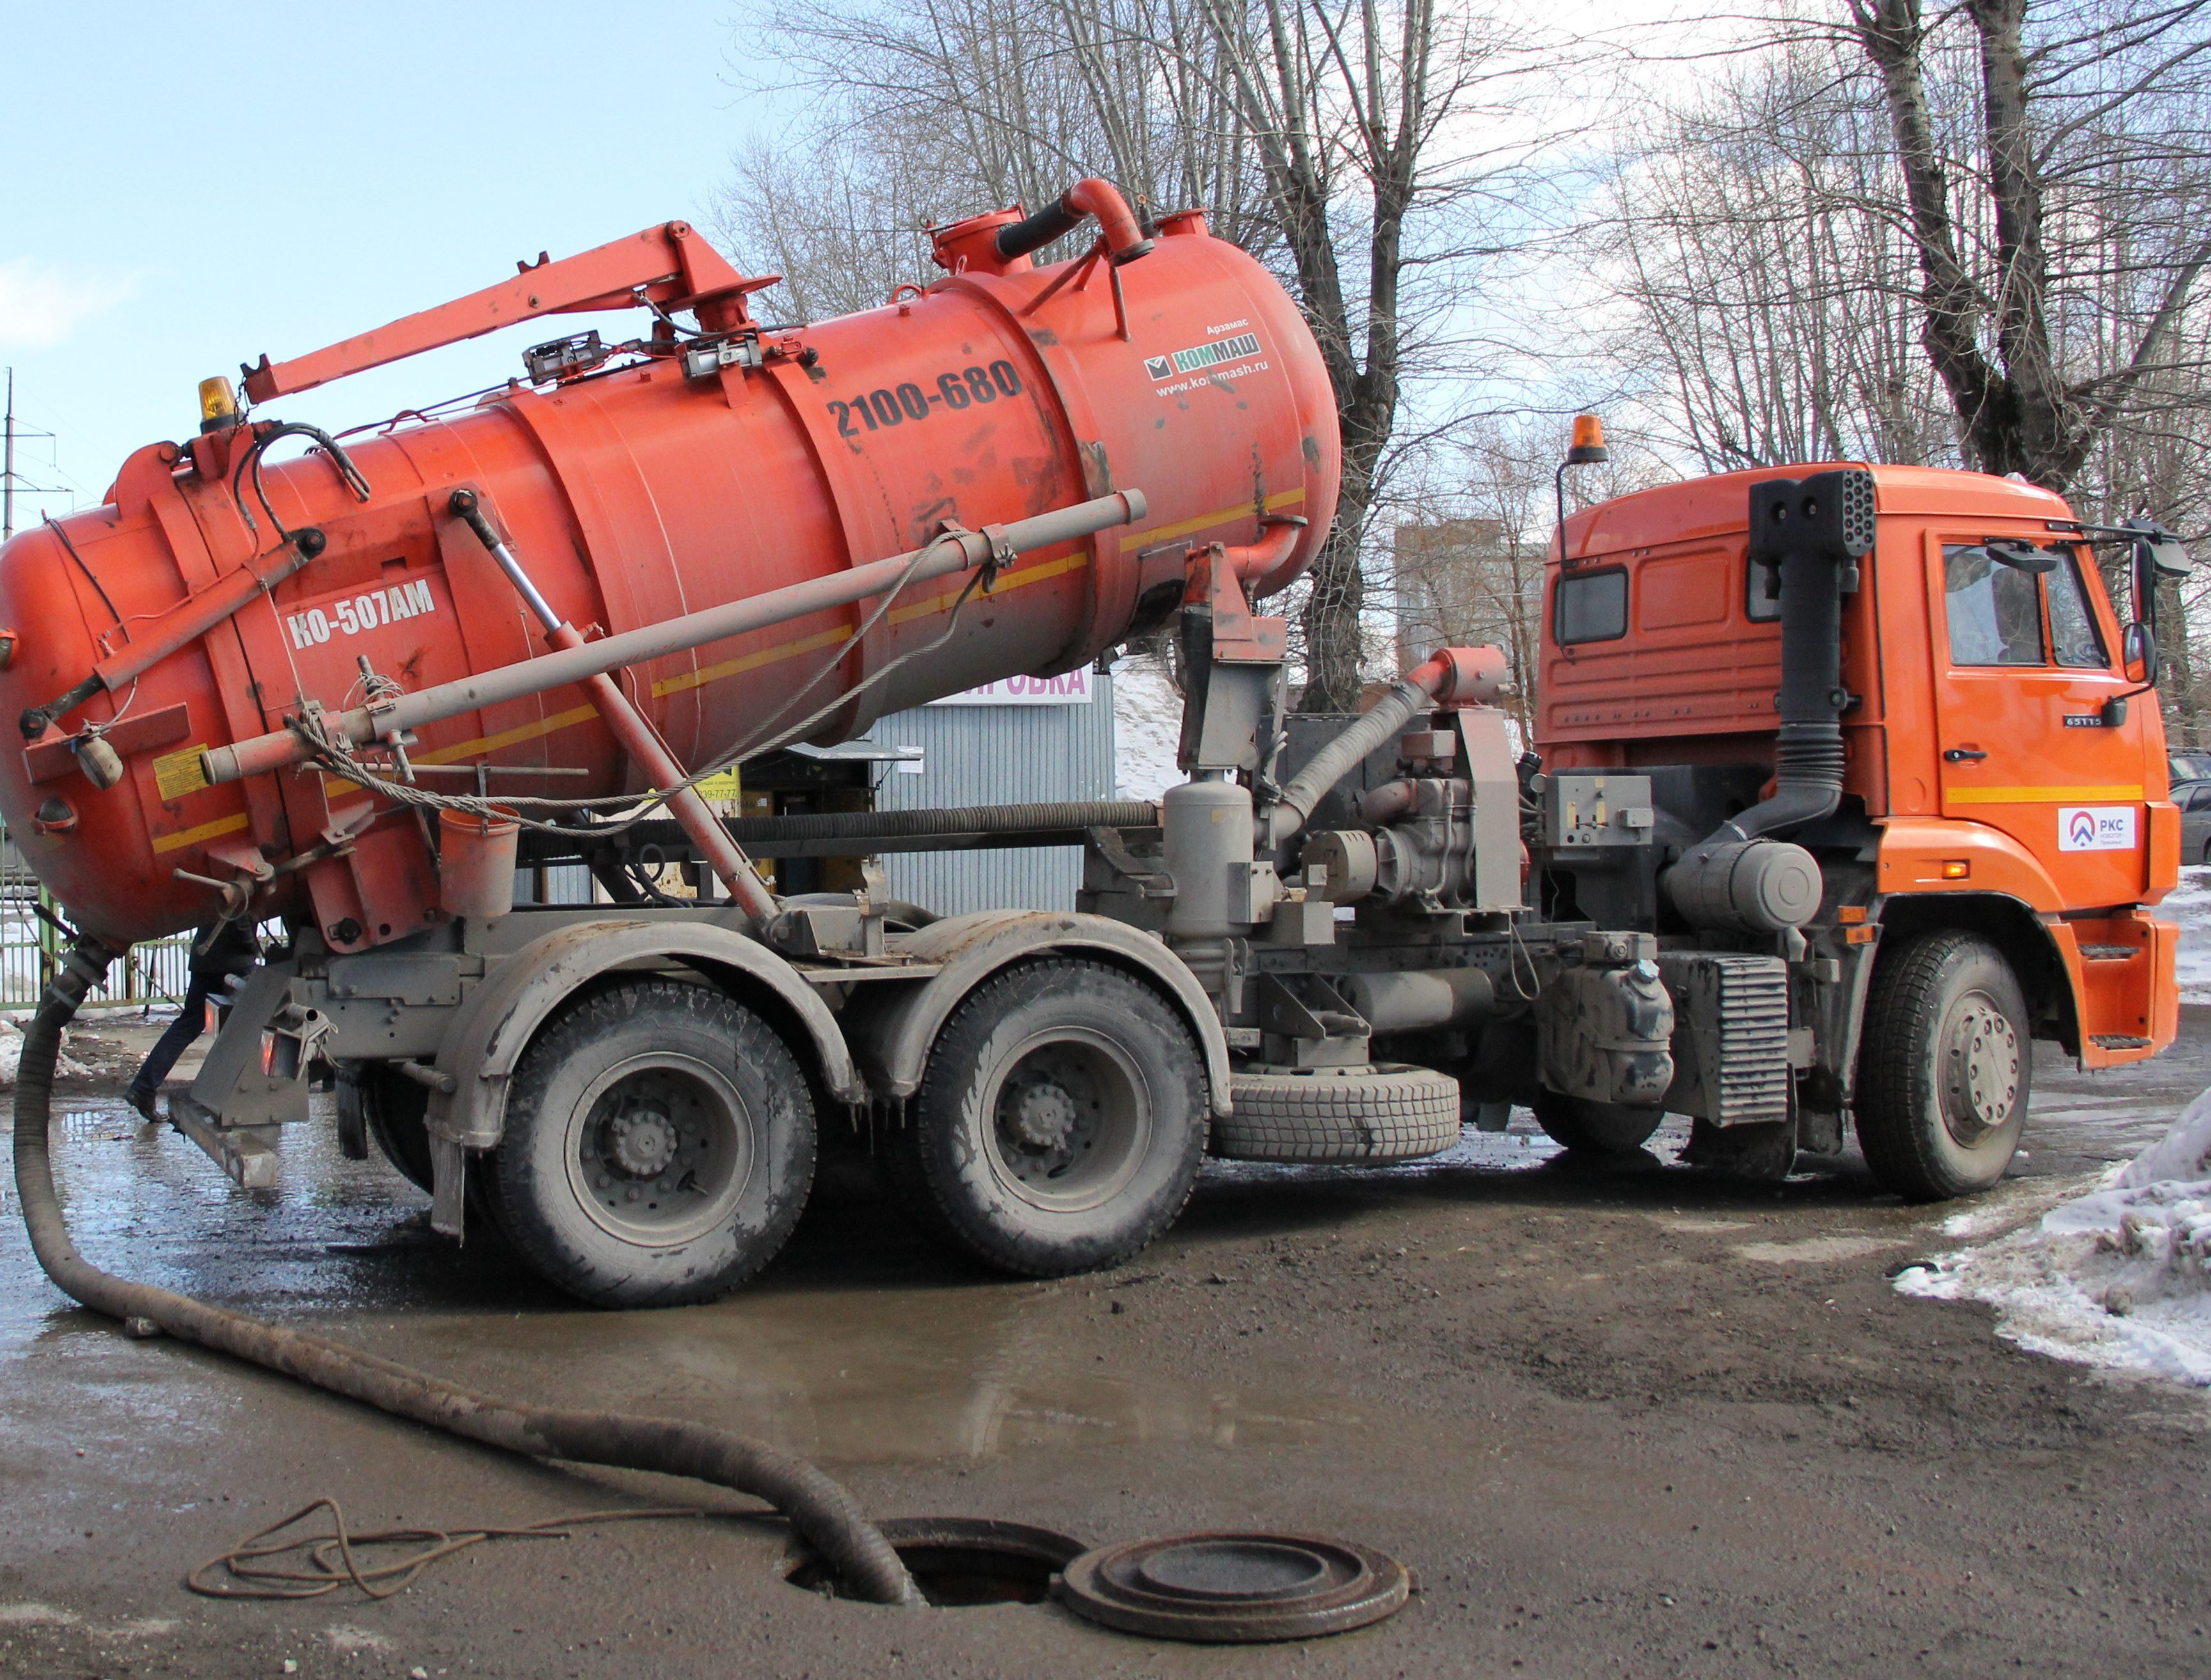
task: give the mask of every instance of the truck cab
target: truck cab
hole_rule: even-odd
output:
[[[1657,882],[1705,836],[1772,797],[1784,679],[1783,601],[1753,532],[1765,486],[1871,484],[1869,547],[1842,564],[1833,711],[1840,728],[1840,795],[1813,820],[1754,837],[1802,847],[1818,864],[1818,910],[1781,940],[1790,967],[1796,1147],[1833,1150],[1853,1120],[1876,1175],[1907,1196],[1954,1194],[1994,1181],[2014,1149],[2031,1082],[2027,1037],[2057,1041],[2086,1068],[2143,1060],[2177,1033],[2176,928],[2152,914],[2178,874],[2179,814],[2167,797],[2165,732],[2154,689],[2154,637],[2116,614],[2095,555],[2099,543],[2121,542],[2135,565],[2137,601],[2154,599],[2144,580],[2186,563],[2161,532],[2084,528],[2061,498],[2034,486],[1978,474],[1917,468],[1807,465],[1704,478],[1614,499],[1567,519],[1548,562],[1536,731],[1546,778],[1601,778],[1615,808],[1650,801],[1649,868],[1589,867],[1587,856],[1539,852],[1543,908],[1613,924],[1646,918],[1665,946],[1760,944],[1767,931],[1698,925]],[[1705,1152],[1724,1158],[1728,1139],[1705,1135]]]

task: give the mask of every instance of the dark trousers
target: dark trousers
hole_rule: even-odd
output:
[[[204,1030],[206,1007],[212,989],[203,980],[195,976],[190,982],[179,1013],[148,1053],[129,1088],[132,1097],[149,1100],[156,1095],[170,1070]]]

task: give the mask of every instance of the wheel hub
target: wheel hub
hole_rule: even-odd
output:
[[[655,1178],[674,1161],[680,1146],[680,1133],[672,1117],[657,1109],[642,1105],[624,1109],[608,1123],[606,1139],[607,1156],[611,1163],[633,1178]]]
[[[2008,1016],[1990,1000],[1977,996],[1968,1000],[1954,1021],[1950,1035],[1945,1117],[1952,1134],[1962,1143],[1971,1143],[2011,1120],[2018,1100],[2021,1061],[2020,1038]]]
[[[1106,1203],[1142,1167],[1151,1132],[1148,1091],[1142,1070],[1114,1041],[1087,1027],[1057,1026],[1032,1036],[1012,1049],[985,1087],[988,1121],[983,1141],[998,1184],[1029,1206],[1057,1213],[1081,1212]]]
[[[1009,1119],[1011,1131],[1021,1144],[1036,1151],[1064,1151],[1069,1145],[1080,1120],[1075,1100],[1062,1085],[1049,1077],[1026,1079],[1012,1095]]]

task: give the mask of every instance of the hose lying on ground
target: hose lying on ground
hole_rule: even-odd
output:
[[[165,1332],[402,1417],[500,1448],[536,1458],[688,1476],[761,1499],[786,1515],[795,1529],[833,1563],[854,1597],[877,1603],[913,1604],[923,1602],[903,1562],[845,1489],[814,1465],[758,1441],[701,1424],[607,1412],[549,1409],[487,1396],[344,1345],[266,1322],[157,1287],[121,1279],[92,1265],[76,1250],[57,1194],[49,1142],[52,1082],[63,1030],[112,961],[112,952],[88,940],[70,951],[24,1036],[15,1102],[14,1168],[23,1217],[37,1260],[55,1284],[82,1305],[120,1320],[133,1334]]]

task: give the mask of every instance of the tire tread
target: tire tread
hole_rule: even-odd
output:
[[[1239,1074],[1233,1082],[1233,1112],[1215,1122],[1211,1153],[1221,1158],[1253,1161],[1386,1163],[1424,1157],[1454,1145],[1461,1135],[1461,1096],[1458,1080],[1450,1074],[1410,1067],[1383,1067],[1363,1077],[1266,1073]]]
[[[1118,967],[1081,958],[1051,958],[1019,964],[984,980],[957,1006],[941,1030],[923,1080],[888,1157],[890,1181],[902,1205],[931,1236],[991,1268],[1020,1276],[1055,1277],[1117,1265],[1147,1247],[1178,1219],[1196,1186],[1196,1161],[1203,1153],[1207,1104],[1203,1059],[1184,1021],[1159,994]],[[978,1026],[986,1037],[990,1025],[1014,1010],[1059,992],[1094,990],[1101,986],[1123,1002],[1134,992],[1157,1009],[1154,1025],[1172,1032],[1194,1072],[1200,1126],[1196,1145],[1178,1192],[1160,1199],[1143,1218],[1112,1243],[1078,1252],[990,1228],[973,1208],[933,1134],[941,1111],[958,1107],[958,1091],[948,1089],[942,1048]]]
[[[1935,1019],[1953,963],[1962,955],[1983,951],[2002,964],[2002,954],[1978,934],[1948,928],[1919,935],[1881,955],[1875,971],[1861,1036],[1857,1087],[1856,1121],[1860,1148],[1876,1179],[1887,1189],[1911,1202],[1949,1200],[1982,1187],[1960,1180],[1934,1147],[1933,1135],[1923,1120],[1940,1096],[1931,1086],[1932,1070],[1917,1040],[1921,1029]]]

